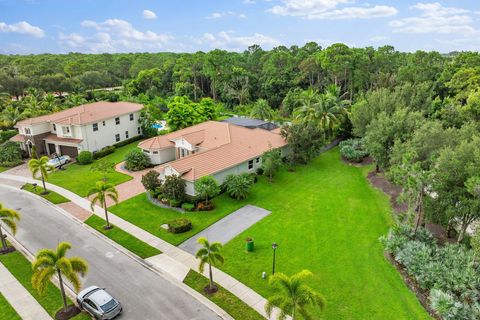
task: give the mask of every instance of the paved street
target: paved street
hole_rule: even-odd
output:
[[[60,241],[67,241],[72,243],[73,247],[69,254],[85,257],[90,262],[90,270],[84,281],[84,286],[93,285],[103,286],[122,302],[124,308],[124,312],[120,319],[210,319],[221,319],[218,315],[183,290],[162,277],[151,271],[121,252],[104,240],[94,235],[76,222],[71,218],[65,216],[54,207],[40,201],[23,192],[10,189],[0,186],[0,201],[7,207],[17,210],[22,216],[17,234],[15,238],[33,253],[44,247],[54,248]]]

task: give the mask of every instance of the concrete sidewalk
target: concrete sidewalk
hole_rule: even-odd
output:
[[[109,217],[110,222],[139,239],[162,251],[162,253],[191,269],[198,270],[198,260],[191,254],[159,238],[110,212]],[[231,276],[216,268],[212,268],[215,282],[222,286],[247,304],[267,319],[276,319],[280,310],[275,309],[270,318],[266,314],[264,308],[267,300],[253,290]],[[147,260],[153,267],[157,268],[160,272],[168,274],[174,278],[183,280],[185,272],[183,268],[174,268],[169,264],[170,259],[159,259],[157,255],[156,259]],[[85,210],[91,211],[88,199],[83,198],[70,191],[50,183],[46,183],[47,188],[58,193],[67,198]],[[0,173],[0,179],[4,179],[32,183],[37,181],[27,177]],[[98,206],[94,206],[94,214],[104,219],[104,210]],[[202,275],[208,278],[208,267]]]
[[[0,292],[12,306],[23,320],[53,320],[45,310],[8,270],[4,265],[0,263]]]

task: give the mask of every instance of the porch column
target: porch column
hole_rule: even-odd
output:
[[[55,144],[55,151],[57,155],[61,155],[60,150],[60,146],[57,144]]]

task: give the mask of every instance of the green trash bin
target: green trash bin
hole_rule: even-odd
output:
[[[247,252],[253,252],[254,250],[254,243],[253,239],[249,238],[247,238],[246,241],[245,248]]]

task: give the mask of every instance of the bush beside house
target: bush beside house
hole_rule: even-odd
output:
[[[132,150],[128,153],[127,154],[125,158],[125,166],[128,170],[135,171],[143,170],[151,165],[148,156],[141,151],[142,150],[134,149],[136,150]]]
[[[363,139],[349,139],[339,143],[340,152],[343,158],[349,161],[356,162],[361,162],[364,158],[368,156],[368,152],[365,150],[364,146]]]
[[[190,220],[185,218],[178,218],[180,219],[175,219],[168,222],[168,230],[173,233],[181,233],[189,231],[192,229],[192,224]]]
[[[93,156],[91,152],[89,151],[82,151],[78,154],[77,158],[77,162],[82,165],[89,164],[93,162]]]
[[[18,143],[10,141],[7,141],[0,145],[0,166],[9,167],[13,167],[22,163],[22,151]]]

